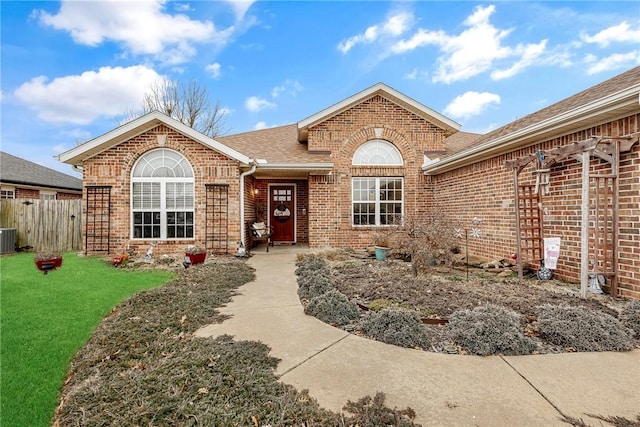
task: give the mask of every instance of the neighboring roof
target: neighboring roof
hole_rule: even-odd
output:
[[[57,159],[65,163],[79,166],[86,160],[119,144],[133,137],[141,134],[161,124],[165,125],[218,152],[238,161],[243,164],[247,165],[251,163],[251,159],[245,155],[229,147],[158,111],[154,111],[125,124],[103,135],[82,144],[57,156]]]
[[[556,136],[570,133],[623,116],[640,109],[639,99],[640,89],[640,66],[628,71],[545,108],[514,121],[483,136],[472,142],[469,147],[438,162],[422,167],[426,174],[437,174],[463,166],[480,160],[534,144]]]
[[[9,184],[42,187],[75,191],[82,191],[82,180],[77,178],[21,158],[0,151],[0,182]]]
[[[303,120],[298,123],[298,137],[300,141],[306,141],[309,128],[325,121],[374,96],[379,95],[397,104],[428,121],[444,129],[447,135],[451,135],[460,129],[460,125],[454,121],[388,86],[382,83],[378,83],[373,86],[358,93],[323,110]]]
[[[298,128],[296,124],[282,126],[270,128],[216,138],[218,141],[256,160],[259,170],[279,169],[284,170],[316,171],[329,170],[333,167],[332,161],[329,154],[324,152],[318,153],[309,152],[306,144],[298,142]]]

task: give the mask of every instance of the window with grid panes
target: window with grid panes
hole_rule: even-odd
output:
[[[393,224],[403,214],[403,177],[353,177],[352,182],[352,224],[356,226],[381,226]],[[393,144],[382,140],[373,140],[362,145],[356,151],[353,158],[353,165],[362,166],[366,165],[385,166],[402,166],[403,162],[401,154]]]
[[[147,153],[137,161],[132,173],[132,189],[131,193],[132,219],[132,238],[147,239],[178,239],[194,237],[194,177],[192,167],[185,157],[175,151],[167,149],[158,149]]]

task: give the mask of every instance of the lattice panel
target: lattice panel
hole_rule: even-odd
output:
[[[111,190],[111,186],[88,186],[86,194],[86,209],[85,232],[85,254],[89,252],[110,252],[110,242]]]
[[[225,184],[206,184],[206,220],[205,245],[207,250],[215,253],[222,254],[228,253],[229,231],[229,186]]]
[[[543,236],[543,216],[540,208],[541,204],[540,192],[535,192],[535,185],[520,185],[518,189],[518,204],[520,223],[521,252],[520,256],[523,261],[529,261],[537,265],[544,257]]]

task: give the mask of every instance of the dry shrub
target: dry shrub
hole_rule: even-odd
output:
[[[455,237],[455,222],[449,218],[447,214],[437,207],[433,207],[418,218],[404,218],[392,231],[392,246],[396,252],[407,256],[411,259],[414,277],[417,276],[418,271],[422,270],[433,264],[450,263],[453,254],[452,250],[457,247],[458,243]]]
[[[581,307],[544,305],[537,308],[538,316],[537,324],[542,337],[552,344],[581,351],[625,351],[633,348],[632,336],[633,332],[622,325],[618,320],[611,316]]]
[[[431,345],[427,332],[417,312],[412,310],[406,310],[392,307],[388,307],[378,312],[371,311],[366,314],[360,322],[360,328],[365,334],[373,339],[390,344],[411,348],[419,347],[425,349],[430,347]]]
[[[623,326],[628,328],[633,331],[635,338],[640,338],[640,300],[633,300],[626,306],[620,314],[619,318]]]
[[[313,254],[309,254],[299,258],[300,259],[296,262],[297,267],[294,273],[299,276],[303,275],[311,271],[322,270],[328,271],[328,267],[325,259],[317,255]]]
[[[333,289],[331,277],[330,277],[329,273],[321,270],[312,270],[299,276],[298,277],[298,294],[301,299],[310,299],[323,294]]]
[[[469,310],[459,310],[453,313],[449,320],[450,333],[454,341],[469,353],[485,356],[495,354],[515,355],[530,354],[536,347],[535,341],[524,335],[521,325],[521,316],[512,310],[505,307],[489,304]]]
[[[313,316],[326,323],[341,326],[345,325],[358,318],[360,313],[357,305],[349,300],[345,295],[336,290],[331,290],[321,295],[313,297],[305,308],[305,313]]]
[[[348,424],[351,426],[385,426],[408,427],[418,425],[413,422],[416,415],[414,410],[410,408],[399,410],[396,408],[391,409],[385,406],[384,402],[386,398],[383,392],[377,392],[373,399],[369,396],[364,397],[356,402],[349,401],[342,409],[353,414],[353,417],[348,418]]]

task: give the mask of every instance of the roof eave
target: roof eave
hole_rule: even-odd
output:
[[[499,155],[540,142],[543,138],[547,138],[551,135],[556,136],[577,131],[583,128],[592,126],[594,119],[604,120],[622,116],[632,111],[637,110],[640,104],[640,85],[635,85],[630,88],[616,93],[540,122],[463,151],[434,163],[422,167],[423,173],[427,175],[435,175],[468,165],[489,157]]]
[[[258,163],[257,170],[285,170],[308,171],[332,171],[334,166],[333,163],[264,163],[262,164]]]
[[[82,165],[84,161],[120,143],[145,132],[155,127],[160,124],[164,124],[216,151],[246,165],[251,163],[251,159],[247,156],[207,136],[160,112],[154,111],[125,124],[115,129],[54,157],[61,162],[77,166]]]

